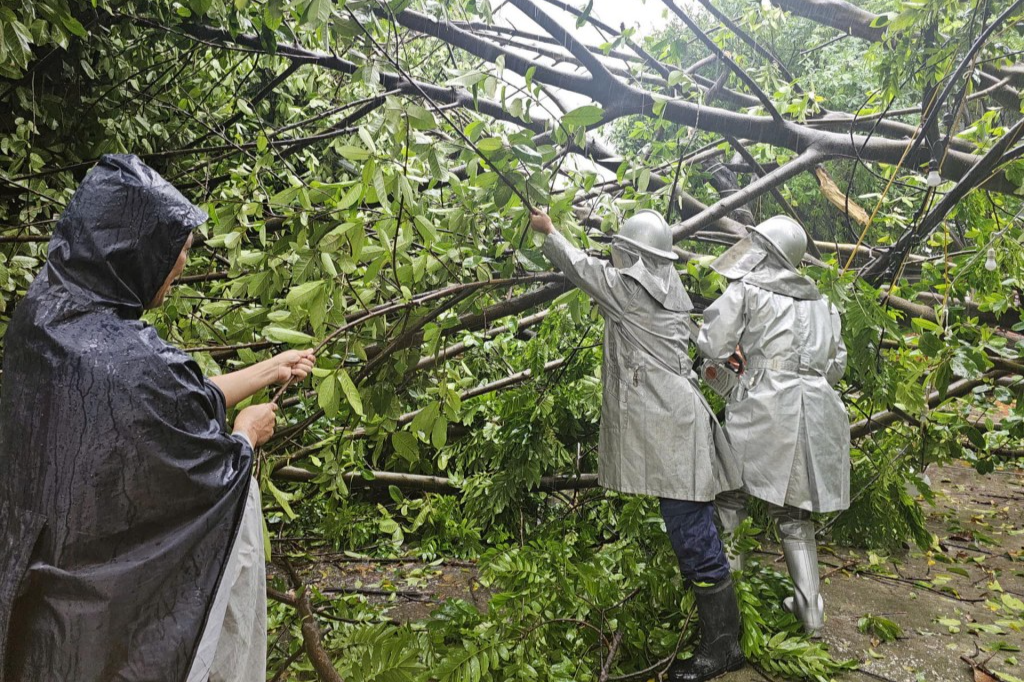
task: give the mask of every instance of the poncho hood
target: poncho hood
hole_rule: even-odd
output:
[[[172,269],[190,232],[209,218],[206,213],[194,205],[169,183],[134,155],[108,154],[87,174],[56,226],[50,244],[46,269],[48,280],[62,285],[74,294],[79,303],[111,307],[126,315],[138,318],[157,293]]]

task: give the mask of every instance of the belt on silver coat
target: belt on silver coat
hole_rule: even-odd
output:
[[[746,363],[746,369],[764,369],[791,372],[811,376],[825,376],[824,370],[818,370],[802,363],[778,359],[758,358],[749,358]]]

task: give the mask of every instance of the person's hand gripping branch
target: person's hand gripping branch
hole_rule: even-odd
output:
[[[276,414],[278,407],[277,403],[270,402],[255,405],[251,405],[241,410],[236,417],[233,426],[233,432],[244,436],[254,448],[258,448],[269,440],[273,436],[276,424]]]
[[[547,214],[538,210],[531,211],[530,222],[530,228],[534,231],[542,234],[549,235],[555,231],[553,224]]]
[[[306,350],[291,350],[280,353],[269,360],[269,368],[277,373],[272,383],[281,384],[291,381],[295,383],[303,380],[310,374],[317,358],[311,348]]]
[[[287,385],[304,379],[311,373],[316,358],[313,349],[284,351],[268,359],[232,373],[210,378],[224,393],[226,403],[229,408],[234,406],[270,385],[277,384]],[[243,434],[256,449],[273,437],[277,408],[276,397],[272,401],[247,407],[240,411],[234,422],[234,432]]]
[[[224,394],[227,406],[231,408],[263,389],[273,384],[293,383],[302,380],[310,373],[315,362],[315,355],[312,349],[305,350],[289,350],[240,370],[211,378]]]

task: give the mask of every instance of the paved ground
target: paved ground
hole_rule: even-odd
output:
[[[940,538],[941,557],[925,555],[915,549],[893,557],[874,557],[842,548],[821,557],[823,575],[831,573],[823,588],[828,615],[823,637],[836,657],[862,660],[861,670],[842,675],[841,680],[879,679],[900,682],[990,682],[987,671],[1024,678],[1024,608],[1024,471],[998,472],[982,477],[968,467],[951,466],[929,471],[937,499],[935,508],[928,508],[929,527]],[[887,644],[858,630],[858,620],[869,614],[886,617],[900,625],[904,636]],[[766,678],[749,669],[720,678],[724,682],[762,681]],[[962,655],[984,665],[977,673]]]
[[[861,669],[841,675],[840,682],[872,679],[893,682],[993,682],[988,672],[1024,678],[1024,592],[1024,471],[1017,469],[980,476],[964,465],[929,470],[937,505],[927,509],[929,527],[939,538],[941,551],[929,555],[914,549],[887,558],[841,547],[821,551],[827,619],[823,637],[836,657],[861,660]],[[429,567],[413,563],[380,564],[347,560],[335,563],[328,560],[305,569],[305,578],[323,585],[345,585],[371,591],[368,597],[391,600],[390,617],[403,621],[420,619],[436,607],[438,598],[459,597],[484,605],[487,595],[481,595],[472,564]],[[904,634],[888,643],[858,629],[858,620],[870,614],[897,622]],[[751,668],[719,678],[724,682],[763,682],[766,678]],[[767,546],[760,560],[783,562],[777,547]],[[394,597],[374,596],[373,590],[398,591]],[[981,665],[976,671],[962,656]]]

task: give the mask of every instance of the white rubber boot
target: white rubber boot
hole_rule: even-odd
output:
[[[824,622],[824,604],[819,589],[820,582],[815,539],[814,525],[808,512],[790,507],[772,509],[772,513],[777,520],[784,554],[789,572],[795,588],[794,595],[784,600],[783,605],[786,610],[792,612],[803,624],[805,631],[813,637],[822,629]]]

